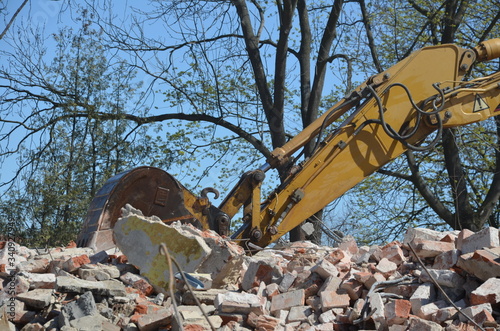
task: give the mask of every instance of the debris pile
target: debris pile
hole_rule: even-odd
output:
[[[11,242],[4,242],[0,254],[0,277],[4,280],[0,294],[0,330],[29,330],[301,330],[497,330],[500,319],[500,252],[499,231],[493,227],[474,233],[468,230],[444,233],[420,228],[408,230],[403,242],[393,242],[383,246],[359,247],[352,238],[347,238],[336,247],[317,246],[309,242],[294,242],[262,250],[252,255],[245,255],[241,248],[210,231],[200,231],[189,225],[162,225],[176,232],[176,239],[166,240],[140,222],[145,220],[155,227],[157,222],[130,211],[123,219],[119,230],[121,250],[95,252],[88,248],[69,247],[46,249],[30,249]],[[183,259],[187,268],[182,274],[168,263]],[[136,246],[123,244],[136,235]],[[168,251],[166,256],[160,251],[163,243]],[[139,227],[143,229],[148,236],[140,234]],[[152,250],[141,257],[144,249]],[[147,270],[141,274],[137,267]]]

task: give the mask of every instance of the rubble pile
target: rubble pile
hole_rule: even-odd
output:
[[[155,238],[138,235],[124,224],[122,236],[133,235],[140,237],[138,243],[118,250],[94,252],[91,248],[78,248],[73,245],[64,248],[30,249],[11,242],[4,242],[0,255],[0,276],[3,280],[3,288],[0,292],[0,330],[83,330],[312,330],[497,330],[500,319],[500,252],[499,231],[493,227],[474,233],[468,230],[444,233],[420,228],[408,230],[403,242],[392,242],[384,246],[359,247],[353,239],[347,238],[336,247],[317,246],[309,242],[294,242],[262,250],[252,255],[245,255],[241,248],[210,231],[200,231],[189,225],[176,224],[172,226],[185,243],[177,251],[172,247],[172,257],[181,258],[180,251],[197,257],[196,266],[192,257],[188,262],[189,270],[184,270],[188,283],[196,289],[190,291],[184,279],[173,266],[170,274],[167,256],[160,254],[153,259],[131,252],[149,246],[159,248]],[[149,262],[147,273],[153,280],[140,274],[141,259]],[[137,215],[127,215],[137,221]],[[168,249],[169,242],[163,242]]]

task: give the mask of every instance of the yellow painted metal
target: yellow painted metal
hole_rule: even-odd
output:
[[[347,122],[326,139],[321,147],[302,165],[301,170],[286,180],[284,188],[275,192],[265,201],[260,216],[261,220],[258,226],[264,237],[255,243],[263,248],[274,241],[317,212],[371,174],[401,154],[407,149],[406,145],[390,137],[380,124],[372,122],[380,119],[380,110],[376,99],[372,97],[358,108]],[[466,83],[461,83],[463,76],[474,62],[477,53],[484,58],[490,58],[494,55],[499,56],[498,47],[500,40],[482,47],[491,50],[482,53],[460,48],[455,45],[443,45],[421,49],[386,71],[370,79],[359,87],[355,92],[366,94],[366,89],[369,85],[378,95],[383,106],[385,123],[401,134],[413,128],[416,124],[417,112],[404,89],[397,83],[407,87],[416,105],[421,107],[428,98],[439,94],[434,84],[439,84],[439,89],[448,90],[445,96],[445,105],[439,115],[443,120],[443,127],[457,126],[479,121],[494,116],[500,102],[499,74]],[[353,106],[346,99],[331,108],[337,112],[330,116],[328,112],[282,147],[274,151],[269,162],[273,167],[286,161],[288,157],[318,134],[322,126],[330,124]],[[415,133],[406,143],[417,146],[437,128],[431,121],[422,121]],[[237,239],[249,238],[250,228],[238,235]],[[436,100],[437,107],[441,104],[442,100]],[[302,193],[298,199],[296,192]]]

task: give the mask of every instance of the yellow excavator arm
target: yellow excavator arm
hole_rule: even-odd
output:
[[[109,244],[112,228],[122,206],[128,202],[148,215],[157,215],[166,222],[181,220],[206,229],[213,229],[222,234],[228,234],[230,221],[243,207],[243,225],[232,237],[245,245],[249,241],[262,248],[272,243],[383,166],[409,149],[420,150],[433,147],[437,143],[442,129],[481,121],[500,114],[500,73],[467,81],[463,79],[475,62],[491,60],[500,57],[500,38],[481,43],[473,49],[466,49],[450,44],[423,48],[385,71],[368,79],[282,147],[275,149],[265,164],[257,170],[246,173],[218,207],[213,206],[206,195],[215,190],[206,190],[198,198],[164,171],[149,167],[141,167],[112,178],[94,200],[78,240],[80,245],[104,249]],[[294,167],[288,178],[262,203],[260,188],[267,170],[287,164],[302,147],[310,141],[315,141],[316,145],[313,155]],[[433,137],[427,145],[422,145],[429,136]],[[333,127],[340,119],[342,124]]]

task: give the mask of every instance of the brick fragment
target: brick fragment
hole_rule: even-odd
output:
[[[296,306],[300,306],[304,305],[305,299],[305,294],[303,289],[295,290],[273,296],[272,298],[270,311],[271,313],[276,312],[282,310],[286,310],[292,307]]]
[[[410,299],[411,305],[411,311],[415,316],[419,312],[421,307],[434,301],[436,294],[434,286],[432,283],[423,283],[417,288],[413,294]]]
[[[397,270],[397,264],[388,260],[388,259],[384,257],[379,262],[376,267],[376,270],[381,273],[385,276],[387,276],[391,274],[395,271]]]
[[[459,257],[458,261],[457,266],[469,273],[484,281],[489,280],[487,279],[498,277],[500,274],[500,247],[497,248],[478,250],[472,253],[463,254]]]
[[[422,240],[415,240],[414,245],[415,250],[417,255],[421,258],[432,258],[437,256],[447,251],[455,249],[454,243],[444,242],[440,241]]]
[[[322,291],[320,294],[322,310],[324,312],[333,308],[347,308],[350,304],[350,298],[348,293],[345,290],[339,289],[335,291]]]
[[[426,282],[430,282],[431,280],[429,274],[434,278],[439,285],[447,287],[454,288],[454,287],[459,288],[463,286],[465,282],[465,279],[453,270],[445,270],[431,269],[427,269],[429,273],[425,271],[420,276],[421,281]]]
[[[295,270],[291,272],[285,272],[281,281],[279,285],[279,289],[281,293],[287,292],[290,287],[294,282],[297,277],[297,273]]]
[[[381,256],[382,258],[386,258],[390,261],[395,263],[399,265],[405,261],[406,261],[406,259],[403,251],[400,246],[400,242],[393,242],[389,244],[388,244],[381,249]]]
[[[440,324],[427,320],[416,317],[410,317],[410,322],[407,329],[409,331],[419,331],[423,330],[430,331],[442,331],[443,329]]]
[[[78,256],[72,257],[65,261],[62,266],[63,270],[72,273],[76,272],[82,265],[91,263],[90,262],[90,260],[87,254],[83,254]]]
[[[462,250],[462,246],[465,239],[473,235],[474,233],[474,232],[468,229],[463,229],[465,230],[460,231],[457,237],[456,244],[458,250]]]
[[[487,303],[484,304],[476,305],[466,307],[466,308],[462,309],[462,312],[469,317],[474,319],[476,315],[480,313],[484,310],[488,311],[489,313],[493,313],[491,304]],[[465,322],[467,322],[467,318],[460,314],[459,317],[460,321]]]
[[[399,324],[403,324],[409,317],[410,312],[411,308],[411,304],[408,300],[399,299],[389,302],[384,306],[385,316],[387,320],[387,325]]]
[[[163,308],[163,309],[151,314],[143,315],[138,315],[140,316],[137,320],[137,327],[142,331],[148,331],[159,330],[160,328],[168,326],[172,320],[172,309]]]
[[[500,302],[500,278],[490,278],[471,293],[470,297],[470,301],[472,305],[477,305],[485,303],[495,304]]]
[[[481,230],[463,239],[461,243],[461,247],[459,248],[462,252],[462,254],[465,254],[473,252],[479,249],[498,247],[500,246],[499,230],[493,227],[489,227]]]
[[[336,267],[332,263],[325,259],[322,259],[314,266],[310,269],[311,272],[315,272],[316,273],[324,280],[331,276],[335,276],[334,277],[338,276],[339,272]]]
[[[436,269],[449,269],[455,266],[458,261],[458,259],[460,255],[460,251],[456,249],[452,249],[454,250],[447,251],[442,253],[435,257],[433,267],[431,268]]]

